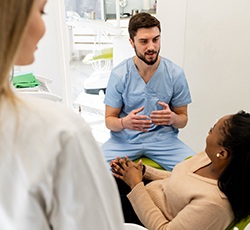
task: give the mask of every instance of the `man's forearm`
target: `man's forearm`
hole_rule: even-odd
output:
[[[115,132],[119,132],[123,130],[125,128],[123,122],[122,118],[112,117],[108,117],[106,118],[105,119],[106,127],[110,130]]]
[[[173,112],[172,111],[173,121],[172,126],[179,129],[180,128],[184,128],[187,124],[188,118],[186,114],[177,114]]]

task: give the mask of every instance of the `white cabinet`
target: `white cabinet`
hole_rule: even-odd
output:
[[[107,48],[112,48],[113,46],[113,41],[114,37],[119,35],[120,33],[121,35],[121,30],[117,28],[113,25],[111,23],[99,20],[91,20],[80,18],[78,19],[80,20],[71,20],[67,21],[68,29],[70,37],[70,44],[72,51],[72,52],[77,51],[90,51],[101,50]]]
[[[72,40],[73,50],[83,50],[92,51],[96,49],[102,49],[107,48],[112,46],[112,36],[104,32],[88,27],[83,27],[72,27]]]
[[[125,36],[129,37],[128,36],[128,28],[129,18],[121,18],[119,22],[120,26],[120,31],[121,29],[120,35]],[[111,24],[115,27],[119,26],[118,25],[118,23],[116,19],[108,19],[107,22]]]

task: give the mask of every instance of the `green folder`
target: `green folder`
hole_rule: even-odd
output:
[[[39,86],[40,83],[39,82],[32,73],[26,73],[28,74],[17,75],[19,76],[14,76],[13,80],[13,84],[15,88],[29,88]]]

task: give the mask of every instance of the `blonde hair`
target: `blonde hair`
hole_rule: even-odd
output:
[[[26,26],[33,4],[34,0],[0,0],[0,105],[3,99],[3,98],[8,99],[14,103],[17,101],[15,95],[11,89],[10,81],[9,76],[11,69],[14,64],[16,54],[20,44],[21,39],[25,30]]]

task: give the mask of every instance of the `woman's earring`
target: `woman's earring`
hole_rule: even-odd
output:
[[[218,159],[220,157],[220,153],[217,153],[216,156]]]

